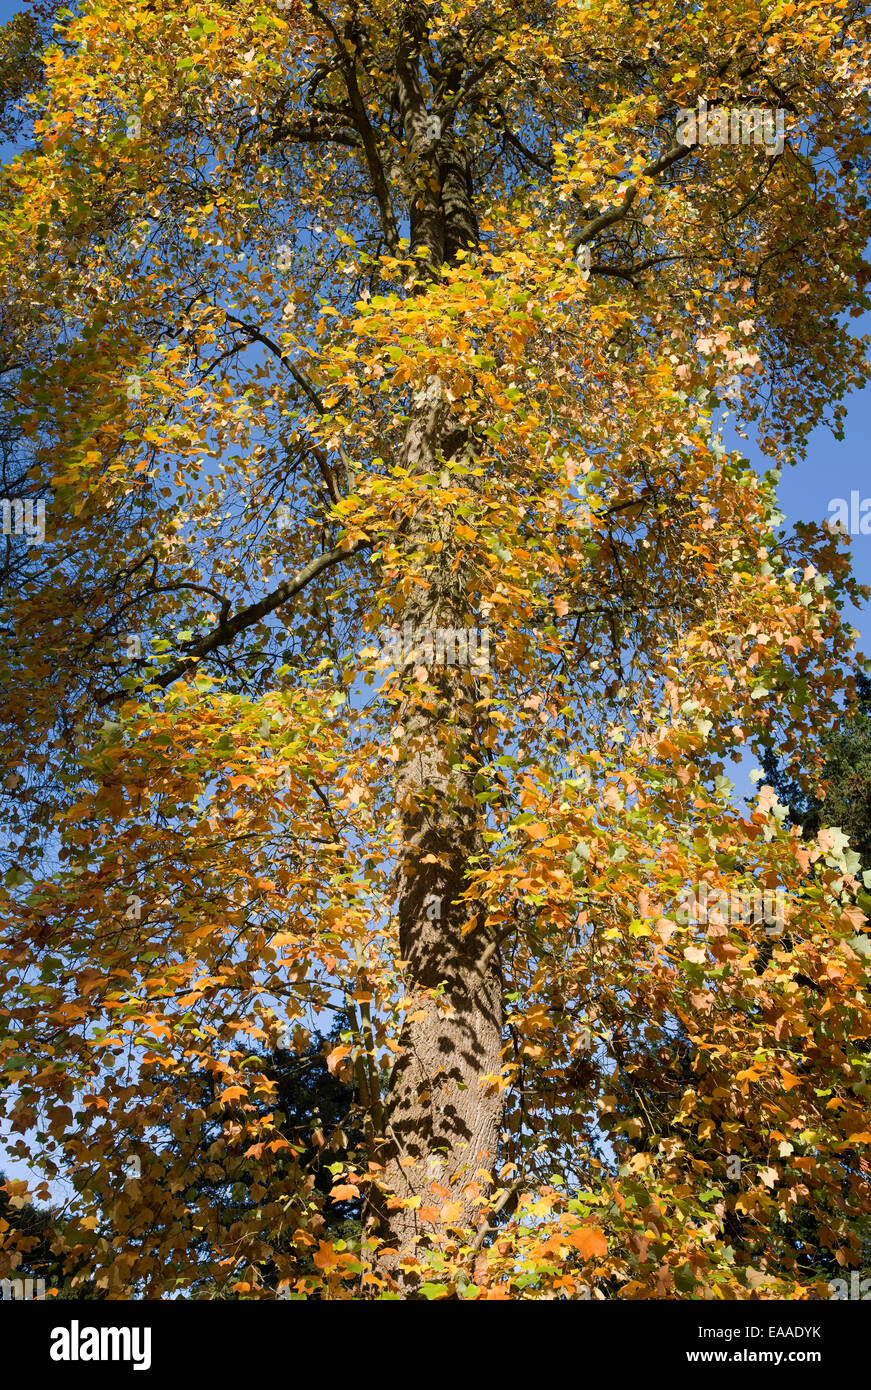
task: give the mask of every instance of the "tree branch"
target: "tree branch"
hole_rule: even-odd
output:
[[[340,561],[349,558],[373,543],[366,538],[355,541],[351,546],[339,546],[318,556],[261,600],[248,606],[226,620],[222,620],[208,636],[193,644],[184,659],[147,683],[165,690],[189,671],[205,656],[222,647],[228,646],[239,633],[257,623],[297,594],[322,572]],[[130,691],[121,690],[113,692],[97,701],[99,708],[117,699],[131,696]]]
[[[590,241],[601,231],[625,218],[632,206],[638,194],[638,182],[634,181],[628,185],[622,202],[619,206],[597,216],[587,222],[579,231],[569,238],[568,248],[573,256],[579,246]],[[691,153],[696,147],[692,145],[680,145],[674,144],[668,151],[642,171],[640,178],[651,178],[664,171],[679,160]]]

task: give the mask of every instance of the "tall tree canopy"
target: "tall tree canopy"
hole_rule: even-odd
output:
[[[18,500],[45,501],[45,538],[9,535],[23,557],[5,615],[2,733],[6,755],[0,1062],[13,1151],[45,1177],[75,1174],[76,1268],[109,1298],[211,1289],[247,1298],[825,1297],[797,1230],[810,1230],[841,1267],[858,1263],[866,1213],[868,961],[854,862],[842,835],[802,840],[769,787],[746,812],[732,799],[726,761],[746,747],[813,753],[853,686],[844,602],[859,597],[842,540],[820,526],[783,539],[776,481],[821,421],[841,431],[847,393],[868,381],[867,344],[848,323],[868,307],[869,11],[861,2],[628,3],[624,0],[231,0],[206,6],[90,0],[60,15],[28,148],[1,173],[0,302],[10,306],[9,425],[28,452]],[[357,1105],[325,1193],[296,1160],[267,1057],[280,1045],[300,1055],[346,1011],[349,1025],[326,1059]],[[722,442],[719,409],[727,395],[772,464],[764,477]],[[780,889],[788,921],[782,940],[729,902]],[[338,1237],[323,1209],[360,1200],[360,1230]],[[3,1236],[9,1268],[21,1258],[13,1229]]]

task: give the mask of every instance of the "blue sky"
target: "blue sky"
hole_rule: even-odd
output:
[[[858,490],[861,500],[871,497],[871,387],[846,399],[847,411],[843,439],[838,441],[827,427],[820,427],[812,432],[804,460],[784,469],[778,490],[780,509],[784,516],[783,530],[790,533],[797,522],[822,522],[830,517],[830,504],[838,497],[850,501],[850,492]],[[871,535],[858,534],[848,538],[853,573],[862,584],[871,585]],[[871,659],[871,604],[858,609],[847,604],[843,617],[859,631],[858,650]],[[736,438],[727,426],[723,436],[727,447],[740,450],[761,473],[772,465],[756,446],[751,433],[747,441]],[[746,777],[755,764],[747,757],[731,772],[739,799],[757,789]],[[871,334],[871,313],[850,323],[851,335]]]

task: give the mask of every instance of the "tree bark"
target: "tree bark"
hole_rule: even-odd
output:
[[[481,746],[481,714],[475,710],[477,679],[471,668],[429,666],[430,695],[415,689],[412,659],[404,676],[408,692],[398,715],[404,732],[395,784],[404,837],[397,896],[400,950],[410,1002],[401,1039],[402,1052],[390,1078],[385,1108],[384,1185],[396,1200],[380,1199],[375,1233],[398,1253],[385,1259],[384,1268],[407,1289],[415,1283],[398,1269],[401,1258],[412,1254],[425,1228],[418,1207],[399,1206],[399,1199],[418,1197],[423,1208],[451,1204],[450,1225],[477,1226],[489,1181],[478,1170],[491,1170],[496,1160],[503,1107],[500,1090],[483,1079],[499,1072],[502,1042],[502,983],[497,952],[472,904],[461,901],[469,857],[482,852],[481,819],[473,783]],[[457,629],[476,625],[466,606],[462,565],[454,569],[450,517],[414,530],[409,544],[442,539],[441,562],[428,590],[406,602],[402,616],[412,632],[434,633],[439,627]],[[409,432],[407,465],[429,453],[443,406],[414,421]]]
[[[504,1105],[500,1088],[484,1081],[500,1071],[502,1040],[502,982],[497,950],[484,931],[474,905],[461,901],[470,856],[482,853],[482,817],[472,785],[482,749],[478,681],[471,668],[427,665],[435,695],[422,696],[409,662],[403,674],[406,695],[398,717],[404,732],[395,784],[404,840],[397,895],[400,949],[409,999],[399,1058],[390,1077],[385,1106],[383,1193],[373,1197],[369,1227],[388,1247],[380,1269],[412,1295],[417,1274],[401,1269],[401,1261],[425,1246],[432,1231],[420,1208],[449,1206],[446,1225],[478,1227],[497,1156]],[[419,32],[412,16],[403,35],[397,61],[397,94],[408,145],[426,168],[419,199],[410,212],[412,254],[424,249],[420,272],[427,278],[479,240],[467,153],[448,130],[431,140],[416,67]],[[469,608],[466,570],[453,533],[453,519],[446,514],[412,524],[407,535],[408,553],[424,553],[434,540],[443,543],[424,589],[416,583],[401,615],[402,630],[433,635],[438,628],[460,629],[480,624]],[[444,398],[414,407],[405,441],[403,465],[414,472],[439,473],[444,461],[468,446],[468,431],[452,418],[448,402]],[[409,1198],[421,1199],[411,1207],[399,1204]]]

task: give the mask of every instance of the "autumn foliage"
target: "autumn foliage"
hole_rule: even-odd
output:
[[[167,1295],[260,1298],[826,1298],[830,1273],[860,1265],[871,1202],[868,1172],[869,945],[859,861],[836,826],[804,840],[768,787],[741,806],[727,775],[735,757],[771,746],[812,772],[821,736],[853,694],[847,544],[823,528],[783,529],[776,480],[822,421],[840,430],[846,393],[867,381],[866,344],[848,325],[868,304],[868,7],[838,3],[675,4],[234,0],[205,6],[91,0],[58,15],[22,152],[2,170],[0,244],[6,444],[19,496],[45,501],[45,544],[9,536],[4,607],[0,1065],[9,1151],[30,1164],[37,1198],[62,1176],[72,1184],[61,1254],[67,1276],[117,1299]],[[346,1122],[315,1133],[334,1186],[324,1195],[278,1109],[270,1053],[304,1054],[340,1013],[349,1021],[326,1061],[353,1097]],[[676,119],[703,95],[711,106],[784,110],[785,147],[676,143]],[[385,633],[487,628],[488,665],[387,659]],[[779,933],[730,909],[734,899],[780,888],[787,914]],[[723,440],[725,410],[740,430],[753,429],[772,467],[763,476]],[[5,1270],[27,1258],[21,1232],[0,1220]],[[337,1238],[329,1204],[360,1201],[363,1217]],[[708,908],[680,915],[679,902],[704,883]]]

